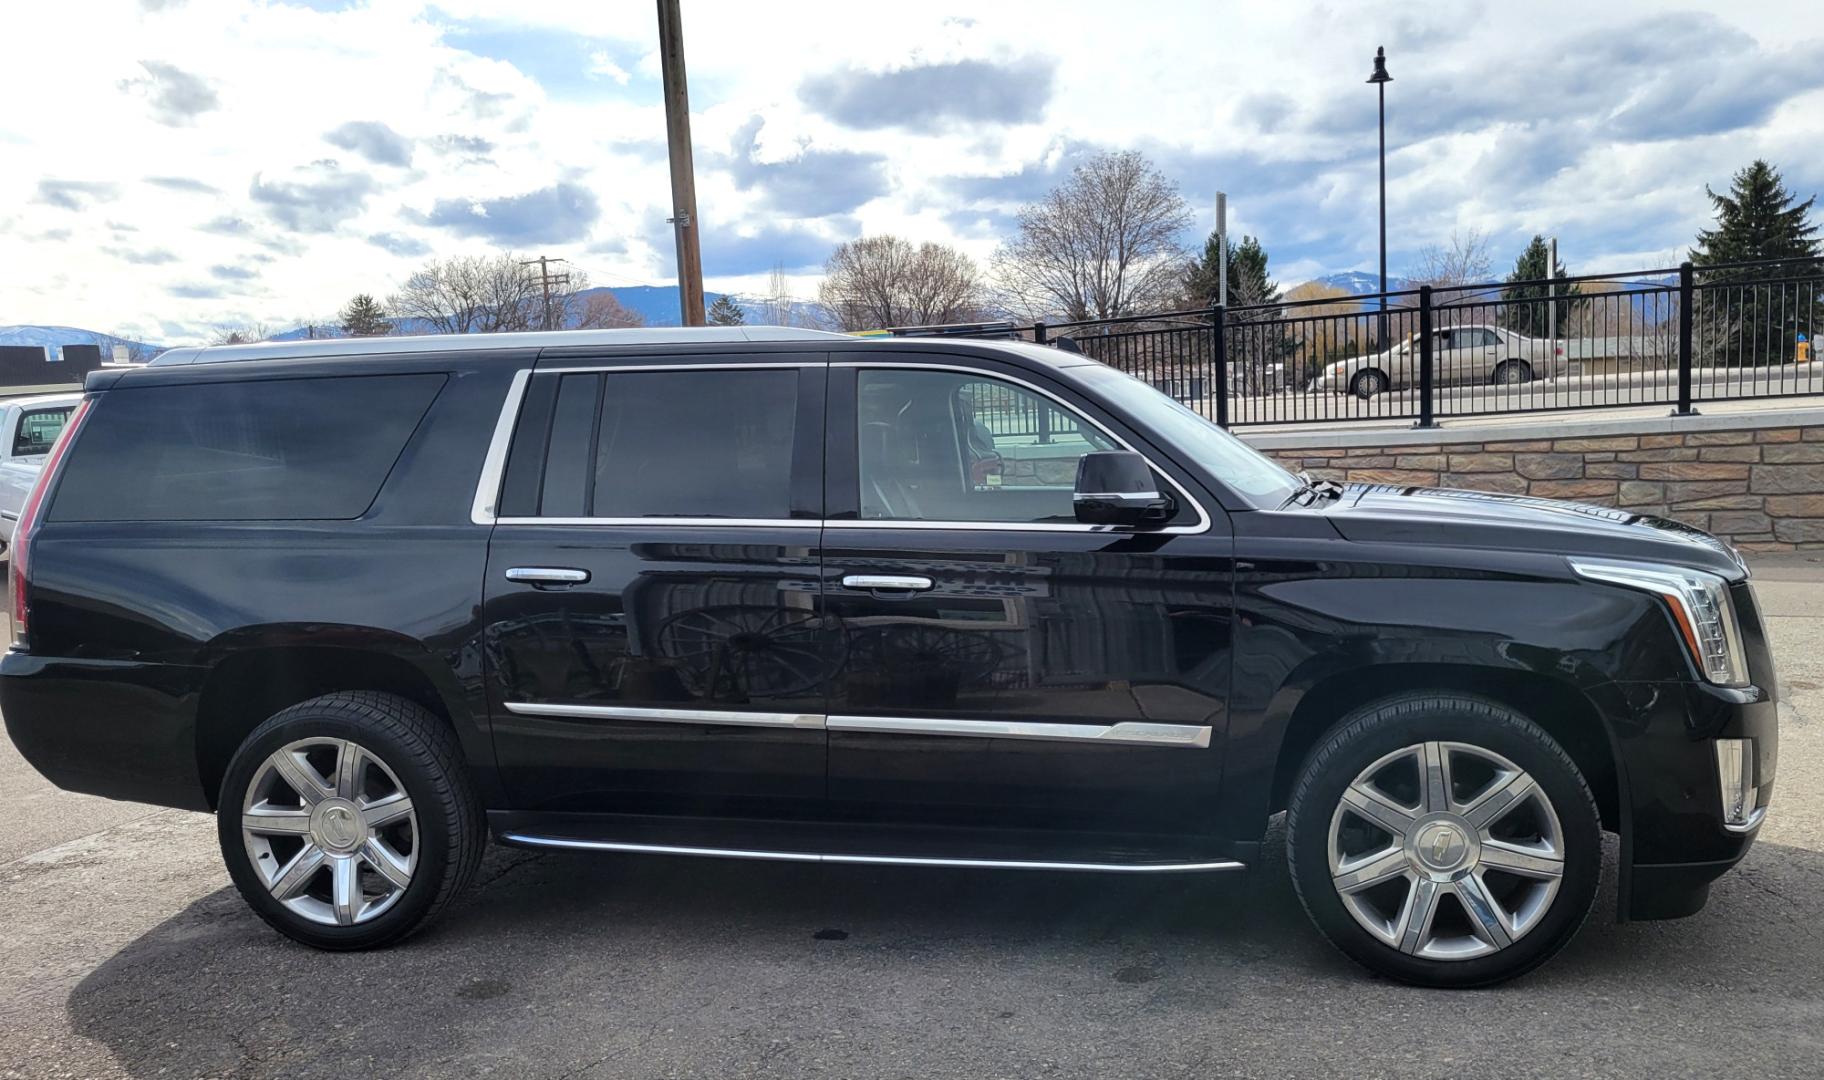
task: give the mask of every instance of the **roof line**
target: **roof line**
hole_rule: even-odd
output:
[[[848,335],[818,330],[772,326],[739,326],[731,327],[677,327],[381,337],[356,337],[171,349],[152,360],[150,366],[172,366],[263,359],[409,354],[426,352],[595,347],[684,343],[704,344],[723,343],[849,340]]]

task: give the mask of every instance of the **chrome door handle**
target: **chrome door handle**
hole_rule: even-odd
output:
[[[538,586],[557,585],[574,585],[588,582],[591,576],[588,570],[569,568],[547,567],[514,567],[506,570],[504,575],[508,581]]]
[[[846,588],[861,590],[880,591],[894,590],[901,591],[922,591],[932,589],[935,582],[929,577],[910,575],[881,575],[855,574],[842,576],[841,583]]]

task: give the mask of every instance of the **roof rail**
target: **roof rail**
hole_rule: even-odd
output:
[[[246,360],[381,355],[464,350],[540,349],[554,347],[570,347],[806,341],[848,339],[847,335],[817,330],[774,326],[676,327],[381,337],[354,337],[169,349],[150,362],[150,366],[173,366]]]

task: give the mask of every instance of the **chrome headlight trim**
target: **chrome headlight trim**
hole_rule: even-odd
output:
[[[1570,558],[1569,565],[1581,577],[1653,593],[1667,602],[1695,664],[1707,680],[1720,686],[1739,687],[1747,685],[1749,676],[1744,657],[1741,633],[1726,579],[1709,572],[1678,565],[1581,558]]]

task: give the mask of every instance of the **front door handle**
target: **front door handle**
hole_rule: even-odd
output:
[[[844,587],[852,589],[874,591],[922,591],[932,589],[935,583],[930,577],[911,575],[887,575],[853,574],[843,576],[841,582]]]
[[[506,570],[504,575],[507,580],[517,583],[534,585],[541,588],[582,584],[588,582],[591,576],[588,570],[573,568],[546,567],[514,567]]]

